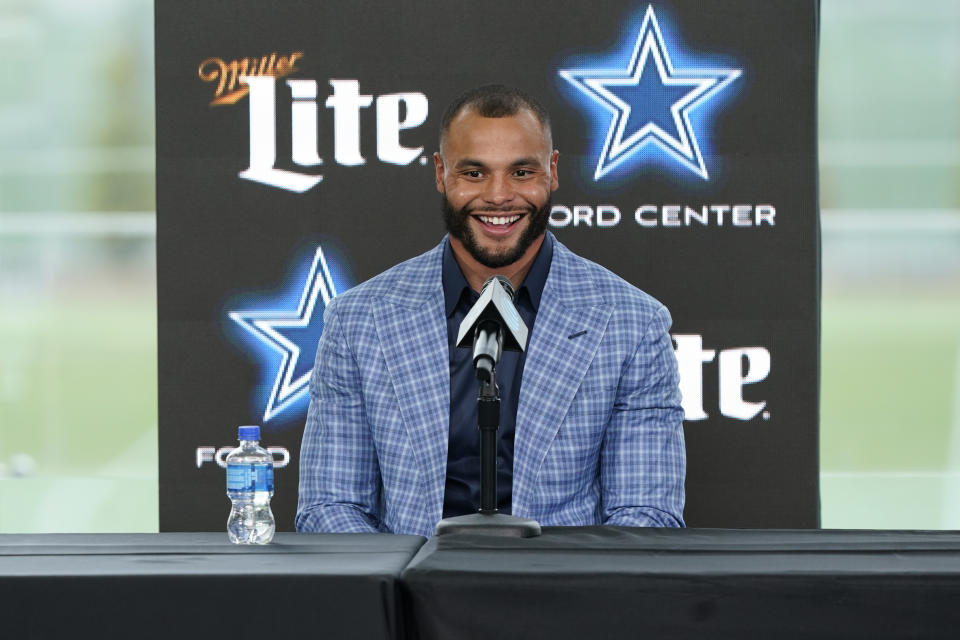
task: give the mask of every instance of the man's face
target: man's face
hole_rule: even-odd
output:
[[[451,237],[460,242],[476,261],[489,268],[499,268],[512,264],[521,258],[534,241],[544,233],[550,211],[550,194],[558,185],[556,168],[558,153],[554,151],[540,122],[532,112],[524,110],[512,116],[485,119],[468,108],[455,117],[446,133],[440,153],[434,155],[437,189],[441,193],[444,218]]]

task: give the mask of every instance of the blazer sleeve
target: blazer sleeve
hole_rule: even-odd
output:
[[[334,298],[324,312],[324,329],[320,339],[309,387],[310,401],[300,454],[300,483],[296,528],[300,532],[376,532],[380,530],[380,470],[363,403],[360,369],[346,337],[342,318],[338,311],[340,299]]]
[[[671,318],[666,308],[661,306],[649,323],[632,357],[625,367],[619,383],[610,421],[606,430],[601,450],[600,467],[602,494],[602,516],[604,524],[634,526],[669,527],[683,527],[686,462],[682,423],[684,415],[681,404],[678,367],[669,332]]]

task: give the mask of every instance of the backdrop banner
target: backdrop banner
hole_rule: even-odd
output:
[[[560,186],[553,199],[550,228],[562,242],[664,302],[673,314],[672,332],[681,372],[688,460],[686,520],[696,527],[818,527],[819,243],[816,130],[817,0],[700,0],[583,2],[422,0],[330,0],[314,3],[287,0],[166,0],[156,5],[160,527],[162,531],[223,530],[228,512],[222,457],[236,444],[236,426],[257,423],[277,463],[274,508],[279,530],[292,530],[297,497],[299,449],[308,401],[307,386],[326,303],[339,293],[439,243],[444,233],[432,162],[441,112],[463,90],[493,82],[517,86],[539,98],[552,115]]]

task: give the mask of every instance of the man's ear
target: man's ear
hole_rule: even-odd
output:
[[[438,151],[433,154],[433,159],[435,167],[435,171],[436,187],[439,193],[445,193],[444,184],[444,166],[442,157]]]
[[[551,189],[552,191],[557,189],[559,185],[557,167],[559,155],[559,151],[555,149],[551,154],[550,162],[551,184]]]

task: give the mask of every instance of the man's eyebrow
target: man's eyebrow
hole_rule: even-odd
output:
[[[486,168],[487,164],[477,159],[467,158],[462,158],[455,165],[455,169],[474,168]],[[510,166],[514,168],[516,167],[529,166],[539,166],[539,160],[535,157],[524,157],[513,161]]]
[[[460,159],[455,165],[455,168],[459,169],[471,167],[477,167],[482,168],[486,167],[485,163],[475,159],[467,158]]]

